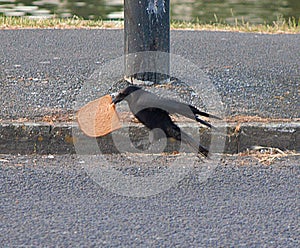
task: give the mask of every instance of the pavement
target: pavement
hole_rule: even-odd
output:
[[[98,140],[86,138],[79,130],[74,117],[75,112],[81,104],[108,93],[119,86],[117,82],[121,79],[123,59],[123,31],[119,30],[0,30],[0,138],[1,198],[1,242],[5,247],[26,246],[118,246],[126,247],[139,246],[151,247],[156,246],[205,247],[241,246],[294,247],[299,246],[298,228],[299,222],[299,112],[299,53],[300,35],[280,34],[276,35],[222,32],[171,31],[171,52],[173,56],[174,73],[186,80],[188,84],[201,91],[210,93],[205,101],[215,103],[205,108],[225,118],[221,125],[226,134],[217,138],[223,142],[225,155],[220,154],[205,162],[186,154],[162,154],[155,162],[148,160],[150,156],[138,157],[133,154],[115,152],[114,140],[127,132],[133,142],[143,143],[138,134],[145,134],[145,130],[138,124],[131,122],[129,132],[125,129]],[[206,143],[209,131],[191,123],[179,122],[183,127],[200,134]],[[92,150],[98,144],[103,154],[83,156],[77,152],[82,149]],[[182,168],[174,167],[165,180],[154,181],[166,172],[173,161],[183,164]],[[115,180],[115,171],[125,176],[124,180]],[[134,188],[135,179],[141,180],[138,189]],[[88,162],[97,160],[95,168]],[[256,151],[247,150],[256,145]]]
[[[123,55],[123,31],[119,30],[0,30],[1,44],[0,53],[1,103],[0,118],[4,120],[9,119],[27,118],[31,120],[58,110],[73,110],[74,102],[82,87],[97,69],[102,68]],[[240,33],[217,32],[171,31],[171,53],[179,56],[194,64],[208,75],[218,91],[225,106],[226,116],[237,115],[257,115],[262,117],[283,118],[299,118],[299,109],[297,104],[299,100],[299,56],[297,52],[299,48],[300,34],[293,35],[285,34],[275,35]]]
[[[112,192],[111,189],[95,182],[86,171],[83,161],[74,155],[1,155],[0,160],[1,216],[0,239],[3,247],[31,246],[40,247],[48,246],[103,247],[259,247],[299,247],[299,157],[286,157],[275,161],[272,165],[266,166],[254,158],[235,155],[219,161],[211,176],[205,181],[199,181],[201,163],[171,187],[166,187],[161,193],[146,197],[131,197]],[[120,163],[119,169],[126,173],[139,178],[148,176],[150,172],[159,177],[165,169],[152,163],[139,167],[129,164],[124,165]],[[111,173],[108,180],[114,181]]]
[[[54,153],[55,149],[49,149],[44,147],[61,146],[61,153],[69,153],[72,149],[70,130],[74,124],[74,113],[78,108],[78,102],[85,103],[96,98],[108,93],[118,80],[122,80],[123,50],[123,30],[36,30],[1,30],[0,67],[0,105],[0,132],[2,139],[0,146],[4,153],[24,153],[19,147],[30,146],[26,153],[34,151],[42,153]],[[245,120],[229,123],[229,136],[237,136],[226,141],[225,152],[234,153],[247,149],[254,145],[260,145],[292,150],[299,150],[299,65],[300,57],[297,51],[299,47],[300,35],[280,34],[276,35],[218,32],[171,31],[171,72],[192,86],[202,85],[198,89],[202,95],[206,95],[207,107],[211,107],[211,112],[220,114],[224,119],[236,116],[246,116]],[[52,130],[61,129],[61,135],[51,135]],[[220,99],[211,105],[209,101],[216,96]],[[252,116],[263,118],[263,122],[255,120],[251,121]],[[236,125],[241,126],[237,135],[231,130],[236,132]],[[245,132],[247,138],[240,138]],[[257,137],[263,137],[258,143]],[[202,83],[207,79],[209,83]],[[210,91],[214,91],[212,97]]]

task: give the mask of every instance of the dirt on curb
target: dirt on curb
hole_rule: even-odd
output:
[[[17,119],[0,119],[0,123],[3,122],[7,123],[12,122],[12,123],[35,122],[42,122],[52,124],[64,122],[65,123],[72,122],[76,121],[76,114],[72,113],[61,113],[57,112],[59,113],[55,113],[34,118],[35,119],[30,119],[26,117]],[[223,121],[231,124],[234,123],[277,123],[300,122],[300,118],[268,118],[257,116],[236,115],[238,116],[226,117]],[[128,112],[123,112],[119,114],[121,120],[128,122],[138,123],[137,119],[134,117],[132,113]],[[181,123],[185,122],[189,123],[194,121],[188,118],[176,115],[173,115],[172,118],[175,121]]]

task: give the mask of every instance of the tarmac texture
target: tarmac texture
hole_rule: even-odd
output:
[[[171,52],[182,68],[186,66],[190,79],[195,82],[207,76],[221,100],[224,111],[222,115],[225,119],[241,116],[227,126],[228,135],[225,146],[233,153],[244,152],[232,155],[218,154],[205,162],[189,153],[161,153],[155,161],[151,156],[129,153],[112,153],[112,137],[96,140],[107,153],[83,156],[76,152],[74,132],[79,132],[73,116],[77,100],[88,101],[95,96],[101,96],[111,91],[106,86],[121,79],[118,73],[107,82],[94,81],[96,75],[112,68],[119,72],[123,53],[123,30],[22,30],[0,30],[0,194],[1,211],[0,242],[4,247],[42,247],[46,246],[101,247],[299,247],[299,116],[300,35],[281,34],[277,35],[223,32],[171,31]],[[97,147],[97,143],[79,135],[89,146],[81,145],[88,150]],[[137,124],[133,124],[133,137],[139,137],[138,133],[145,131]],[[253,152],[246,149],[254,145],[272,146],[258,148]],[[180,122],[188,126],[189,130],[199,132],[199,127]],[[205,142],[207,130],[200,130]],[[141,182],[137,187],[130,182]],[[119,175],[122,180],[117,180],[115,175]],[[86,94],[81,96],[83,88]]]
[[[110,188],[101,186],[91,179],[84,168],[84,162],[73,155],[53,156],[13,156],[1,156],[1,235],[1,242],[5,247],[26,246],[49,246],[145,247],[290,247],[299,247],[299,162],[297,157],[286,157],[269,166],[263,165],[255,159],[237,156],[227,157],[220,161],[209,178],[203,182],[199,180],[201,165],[197,166],[179,182],[161,193],[146,197],[130,197],[112,193]],[[136,177],[148,177],[150,173],[159,176],[165,169],[152,163],[148,166],[136,168],[135,164],[119,165],[119,169]]]
[[[92,75],[95,71],[123,55],[123,30],[0,30],[1,41],[0,54],[0,104],[4,107],[0,108],[0,119],[7,120],[25,118],[32,120],[50,113],[72,111],[74,107],[74,102],[83,85]],[[300,57],[299,53],[300,35],[290,35],[286,34],[274,35],[242,33],[218,32],[171,31],[171,53],[179,56],[185,59],[208,75],[220,95],[226,112],[224,116],[243,115],[277,118],[299,118],[299,67]]]
[[[118,90],[118,81],[122,80],[119,63],[123,64],[123,30],[42,30],[34,29],[32,30],[1,30],[0,67],[0,121],[0,132],[2,139],[0,146],[5,153],[24,153],[16,147],[29,147],[28,152],[33,150],[43,153],[53,153],[54,151],[43,147],[61,147],[61,153],[69,153],[72,149],[72,137],[69,133],[73,126],[74,113],[82,104],[111,92],[111,88]],[[254,122],[248,127],[239,129],[239,135],[247,134],[245,139],[236,137],[227,141],[233,144],[224,150],[230,153],[242,151],[254,145],[272,146],[282,149],[299,150],[299,79],[300,57],[299,53],[300,35],[281,34],[277,35],[219,32],[171,31],[171,71],[183,76],[182,80],[191,85],[201,84],[199,91],[208,102],[215,96],[221,99],[212,106],[205,106],[212,112],[220,115],[224,118],[231,118],[235,116],[247,116],[241,122],[234,122],[237,126],[245,121],[249,123],[249,116],[265,118],[263,124]],[[67,128],[58,135],[51,135],[51,131],[59,129],[62,125]],[[235,126],[231,124],[229,136],[235,136]],[[20,123],[31,128],[27,129],[21,126],[21,133],[17,127]],[[109,80],[105,82],[96,81],[100,78]],[[261,142],[257,142],[257,137],[263,137]],[[109,75],[97,77],[97,75],[106,73]],[[27,146],[28,137],[32,144]],[[207,79],[209,84],[202,83]],[[50,135],[44,135],[46,130]]]

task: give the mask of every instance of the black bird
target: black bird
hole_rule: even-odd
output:
[[[113,103],[115,104],[120,102],[123,100],[127,101],[130,109],[136,118],[150,130],[161,129],[168,138],[174,138],[179,141],[182,141],[192,147],[196,151],[207,157],[208,153],[208,149],[202,146],[191,137],[180,129],[172,120],[169,114],[177,113],[199,122],[211,128],[213,128],[211,124],[199,118],[199,116],[209,117],[217,119],[221,119],[219,117],[203,112],[192,106],[187,104],[178,102],[174,100],[166,99],[160,97],[137,86],[129,86],[123,90],[114,98]]]

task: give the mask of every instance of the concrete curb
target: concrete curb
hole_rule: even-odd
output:
[[[74,145],[82,136],[87,144],[91,138],[86,137],[79,129],[77,123],[57,123],[53,124],[45,123],[26,122],[24,123],[7,122],[5,123],[0,123],[0,154],[65,154],[76,153]],[[243,151],[256,145],[271,147],[275,147],[284,150],[300,150],[300,122],[265,123],[253,122],[251,123],[242,123],[238,125],[234,123],[227,124],[227,135],[222,139],[226,138],[225,143],[224,153],[234,154]],[[145,127],[140,124],[134,124],[130,126],[130,137],[132,142],[137,143],[144,139],[148,139],[148,133]],[[115,146],[111,134],[104,137],[96,138],[102,153],[117,153],[118,151]],[[205,128],[200,128],[201,136],[201,142],[205,144],[210,131]],[[128,133],[128,131],[120,129],[114,133],[114,138]],[[199,126],[188,126],[197,132],[199,132]],[[174,144],[168,143],[167,149],[174,149]]]

